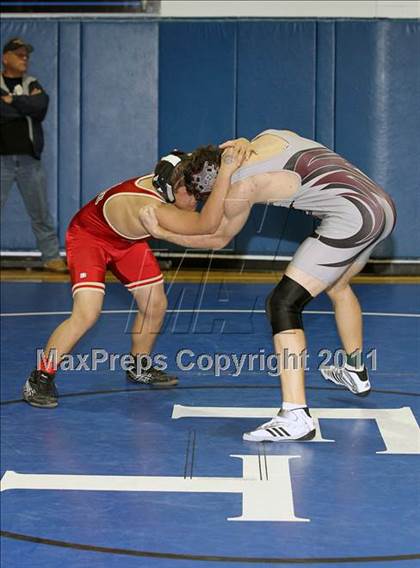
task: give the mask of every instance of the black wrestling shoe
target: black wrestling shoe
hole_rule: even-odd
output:
[[[167,387],[176,386],[178,383],[178,379],[175,375],[170,375],[160,370],[153,367],[147,370],[143,370],[138,374],[134,366],[126,371],[126,376],[129,381],[134,382],[138,384],[144,384],[149,385],[155,387]]]
[[[26,382],[23,388],[23,397],[26,402],[34,407],[49,408],[55,408],[58,404],[58,393],[54,383],[53,376],[45,372],[37,370],[34,370]]]

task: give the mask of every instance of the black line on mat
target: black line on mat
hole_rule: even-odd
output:
[[[111,554],[138,557],[161,558],[179,560],[195,560],[232,563],[245,563],[254,564],[258,563],[275,564],[288,564],[347,563],[404,561],[420,559],[420,553],[399,555],[373,556],[347,557],[286,558],[225,556],[198,554],[187,554],[163,552],[147,551],[99,546],[90,545],[45,538],[5,531],[0,531],[0,536],[20,541],[29,542],[64,548],[106,553]]]
[[[82,397],[106,394],[135,393],[153,393],[172,390],[168,388],[153,388],[149,387],[134,389],[112,389],[71,393],[60,395],[60,399],[67,398]],[[218,389],[274,389],[279,390],[279,385],[198,385],[194,386],[181,386],[173,387],[176,391],[183,390],[195,390]],[[414,397],[420,397],[420,393],[375,389],[371,389],[371,393],[390,394]],[[306,390],[333,391],[338,394],[347,392],[339,387],[315,387],[307,386]],[[26,402],[22,399],[12,399],[0,402],[0,406],[16,404]]]
[[[191,430],[188,431],[188,436],[186,450],[185,458],[184,471],[184,479],[186,479],[188,474],[189,458],[191,442]]]
[[[190,479],[194,478],[193,477],[193,472],[195,455],[196,443],[196,432],[194,429],[192,432],[192,443],[191,456],[190,475]]]

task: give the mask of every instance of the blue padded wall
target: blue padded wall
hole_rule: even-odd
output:
[[[330,148],[335,148],[335,67],[336,63],[335,54],[335,24],[328,21],[317,21],[316,40],[316,65],[315,120],[315,125],[314,139]]]
[[[80,62],[80,48],[81,24],[76,22],[64,23],[60,25],[59,74],[59,149],[59,221],[60,242],[64,243],[66,229],[71,218],[81,205],[81,171],[80,167],[81,161],[80,133],[81,122],[80,111],[81,107],[80,100],[81,93]]]
[[[269,22],[241,22],[238,27],[238,82],[237,131],[246,136],[252,136],[266,128],[280,128],[297,130],[305,137],[314,137],[316,60],[315,56],[316,40],[316,22],[271,21]]]
[[[419,219],[420,211],[420,145],[419,141],[420,125],[420,22],[380,21],[336,23],[336,150],[348,158],[385,188],[392,195],[397,207],[398,221],[393,235],[376,249],[374,256],[395,257],[420,257]]]
[[[380,183],[395,198],[399,219],[393,236],[377,248],[374,256],[404,258],[419,257],[420,173],[419,147],[420,117],[420,22],[416,20],[227,20],[129,20],[83,21],[6,19],[1,22],[2,42],[10,36],[23,36],[35,46],[30,71],[37,76],[51,96],[50,109],[45,123],[46,147],[42,160],[48,175],[48,188],[51,210],[58,227],[62,245],[67,223],[76,210],[97,192],[121,179],[149,172],[158,156],[175,147],[191,149],[200,144],[216,143],[234,136],[252,136],[266,128],[287,128],[316,139],[344,155]],[[235,252],[254,254],[290,254],[313,227],[313,221],[304,215],[270,207],[262,231],[256,233],[266,212],[259,206],[240,235],[231,243]],[[2,249],[31,249],[35,244],[19,195],[14,190],[3,212]]]
[[[297,20],[247,21],[234,22],[165,22],[160,25],[160,45],[159,146],[162,153],[172,146],[201,144],[231,136],[225,125],[235,124],[235,135],[251,137],[267,128],[286,128],[315,139],[342,154],[383,186],[396,201],[399,220],[393,235],[376,249],[373,256],[384,258],[418,258],[420,254],[420,239],[417,220],[420,215],[420,193],[418,187],[420,176],[419,144],[420,120],[420,22],[415,20]],[[259,207],[230,246],[235,252],[257,254],[292,254],[304,237],[313,231],[314,220],[292,211],[270,208],[265,218],[264,207]],[[222,107],[223,125],[216,114],[208,125],[202,117],[207,108],[213,108],[216,90],[217,109],[223,106],[219,94],[223,93],[228,114]],[[221,24],[225,27],[232,48],[227,55],[219,40]],[[260,233],[256,230],[264,217],[264,226]],[[234,101],[232,105],[232,82],[234,86]],[[227,62],[232,74],[226,73]]]
[[[159,154],[166,153],[175,147],[190,150],[202,144],[215,144],[235,136],[236,104],[236,24],[229,22],[183,22],[171,21],[160,23],[159,40]]]
[[[236,23],[226,22],[168,21],[160,23],[159,38],[159,155],[163,155],[176,148],[188,151],[204,144],[216,144],[234,137],[236,132],[236,98],[237,94],[236,81]],[[160,241],[153,244],[162,250],[182,250],[181,247]]]
[[[82,203],[86,202],[103,189],[109,187],[120,180],[148,173],[154,166],[157,153],[157,102],[158,57],[157,24],[118,22],[110,23],[96,22],[83,24],[82,30],[81,87],[81,150],[82,170],[81,183]]]
[[[265,129],[273,128],[294,130],[311,139],[315,134],[316,26],[316,22],[269,21],[271,22],[240,22],[238,28],[237,134],[251,137]],[[255,227],[260,225],[266,208],[260,205],[253,213],[252,217],[235,240],[235,248],[242,253],[247,253],[288,255],[293,253],[299,242],[312,232],[312,220],[293,211],[289,212],[282,208],[269,208],[259,235],[255,233]]]

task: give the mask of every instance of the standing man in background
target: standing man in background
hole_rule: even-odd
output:
[[[30,54],[34,48],[20,38],[12,38],[3,46],[3,70],[0,81],[0,146],[1,168],[1,210],[15,181],[21,194],[27,211],[31,219],[32,227],[42,258],[44,268],[56,272],[66,272],[66,266],[59,254],[59,244],[48,207],[45,175],[41,165],[40,158],[44,143],[42,125],[47,112],[49,97],[35,78],[26,74]]]

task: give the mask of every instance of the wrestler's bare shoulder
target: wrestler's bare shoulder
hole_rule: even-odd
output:
[[[148,183],[148,179],[140,178],[141,184],[137,187],[150,190],[150,194],[123,192],[111,196],[106,202],[103,209],[104,215],[109,225],[118,233],[129,238],[142,238],[147,234],[139,220],[139,210],[143,207],[149,205],[154,205],[158,206],[162,205],[162,201],[159,197],[154,195],[155,191],[152,185]]]
[[[126,209],[131,210],[134,208],[138,209],[144,206],[149,205],[153,205],[155,201],[157,205],[163,204],[161,200],[152,196],[140,194],[132,193],[122,193],[111,196],[105,203],[104,207],[108,213],[110,213],[122,209]]]

